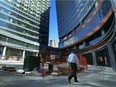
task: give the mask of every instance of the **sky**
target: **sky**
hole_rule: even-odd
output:
[[[50,7],[51,5],[50,12],[50,25],[49,36],[49,40],[57,40],[57,43],[59,41],[58,36],[58,29],[57,24],[56,11],[55,0],[50,0]]]

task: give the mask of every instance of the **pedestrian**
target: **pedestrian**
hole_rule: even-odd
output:
[[[69,68],[71,69],[71,73],[68,77],[69,84],[70,82],[71,84],[71,80],[74,76],[74,80],[75,82],[79,82],[77,79],[77,74],[76,76],[77,70],[79,67],[79,62],[78,58],[75,53],[75,51],[76,50],[72,49],[70,55],[68,56],[68,60],[67,60]]]

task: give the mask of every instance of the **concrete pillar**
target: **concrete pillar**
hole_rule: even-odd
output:
[[[95,51],[92,51],[92,55],[93,61],[94,66],[97,66],[97,63]]]
[[[115,57],[112,46],[109,42],[107,45],[107,46],[110,59],[113,70],[116,71],[116,62]]]
[[[6,59],[5,55],[6,57],[6,47],[4,47],[3,49],[2,56],[1,60],[2,58],[2,60]]]
[[[22,57],[22,61],[24,61],[25,55],[25,51],[24,49]]]

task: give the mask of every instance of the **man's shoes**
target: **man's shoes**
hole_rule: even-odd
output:
[[[71,81],[69,80],[70,85],[71,83]]]
[[[71,85],[71,82],[69,78],[68,79],[68,80]]]
[[[79,82],[77,79],[75,82]]]

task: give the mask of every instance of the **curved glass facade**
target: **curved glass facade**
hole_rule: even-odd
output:
[[[10,48],[17,49],[24,51],[28,51],[34,53],[39,53],[39,49],[43,46],[48,46],[48,42],[49,28],[49,0],[42,1],[38,0],[0,0],[0,40],[1,46],[8,47],[10,50]],[[7,49],[6,51],[7,54]],[[1,55],[3,56],[2,53]],[[14,55],[9,55],[12,56]]]
[[[92,2],[88,0],[81,2],[78,0],[79,1],[74,0],[76,1],[63,1],[59,2],[61,1],[57,1],[57,5],[58,5],[57,8],[58,6],[57,13],[59,14],[57,14],[59,21],[58,19],[59,25],[58,24],[59,28],[59,33],[60,37],[64,36],[65,34],[70,32],[72,29],[73,31],[73,29],[82,18],[85,14],[86,12],[87,14],[87,12],[91,7],[94,2]],[[62,7],[60,10],[59,6],[61,6],[62,4]],[[58,4],[62,2],[63,3],[59,5]],[[60,17],[61,15],[61,19]]]
[[[112,66],[114,70],[115,69],[116,71],[116,62],[115,53],[114,49],[115,49],[114,45],[116,41],[115,34],[116,29],[115,27],[115,23],[116,17],[115,19],[116,11],[114,14],[115,7],[116,7],[114,3],[112,3],[116,1],[104,0],[77,0],[69,1],[71,0],[62,1],[56,0],[57,19],[58,21],[58,29],[60,42],[59,43],[59,47],[61,50],[62,56],[65,57],[69,52],[71,48],[75,49],[76,53],[77,54],[79,55],[80,54],[86,57],[87,59],[88,64],[97,66],[98,65],[99,67],[99,58],[102,57],[106,63],[105,66],[110,67]]]
[[[58,28],[60,39],[59,47],[62,48],[72,44],[76,42],[77,42],[82,39],[94,30],[101,22],[106,16],[111,7],[111,5],[110,1],[103,1],[101,2],[97,0],[98,1],[89,0],[85,1],[80,1],[82,2],[76,1],[71,1],[73,5],[74,2],[75,4],[76,5],[74,9],[69,9],[70,12],[68,13],[64,13],[65,11],[64,12],[60,11],[59,12],[60,8],[58,8],[57,8],[58,20],[59,25]],[[63,19],[60,20],[59,16],[63,17],[59,14],[64,14],[65,19],[61,18]],[[91,45],[91,42],[96,43],[96,41],[94,42],[95,41],[90,41],[89,45]],[[97,40],[101,40],[99,39],[103,37],[102,36],[100,36],[96,38],[100,38]],[[57,6],[58,7],[58,3],[60,3],[58,0],[56,3]],[[69,6],[73,6],[69,4],[67,8],[72,8]],[[72,11],[72,10],[76,13],[70,14]],[[63,5],[64,0],[61,5],[66,6],[64,5]],[[82,7],[87,9],[81,9],[79,8],[83,8]],[[70,4],[70,1],[66,1],[67,3],[69,2]],[[76,9],[76,6],[80,6],[78,7]],[[63,8],[65,8],[64,6]],[[63,22],[60,22],[61,21]]]

